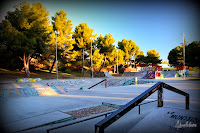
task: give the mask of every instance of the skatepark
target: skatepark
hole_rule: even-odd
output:
[[[143,100],[140,106],[136,106],[122,116],[116,121],[105,129],[104,132],[146,132],[151,126],[156,128],[151,132],[158,132],[162,131],[169,132],[182,132],[199,131],[200,113],[199,114],[200,104],[200,100],[199,96],[200,92],[200,84],[198,81],[188,80],[183,80],[183,78],[148,79],[144,79],[138,78],[138,82],[142,80],[141,84],[122,85],[112,85],[113,83],[123,81],[124,78],[128,81],[134,77],[130,76],[129,77],[108,77],[106,85],[105,82],[100,82],[106,78],[87,78],[60,80],[44,80],[32,83],[30,82],[19,83],[15,81],[4,82],[0,84],[1,88],[1,97],[0,101],[1,111],[1,117],[0,126],[3,132],[78,132],[88,132],[95,133],[95,125],[102,120],[116,111],[120,110],[125,105],[159,82],[165,83],[189,94],[189,110],[186,109],[186,101],[184,96],[163,88],[163,107],[158,107],[158,93],[156,92]],[[168,119],[169,114],[166,113],[171,112],[179,113],[176,115],[187,115],[190,117],[195,119],[197,121],[192,121],[192,124],[197,124],[197,127],[185,128],[174,128],[178,119]],[[162,124],[163,129],[159,126],[155,125]],[[91,88],[89,88],[97,83],[99,84]],[[185,121],[180,121],[184,124]],[[112,84],[109,82],[113,80]]]
[[[163,1],[156,2],[144,1],[113,1],[65,0],[49,1],[45,0],[33,1],[11,1],[1,2],[0,43],[0,133],[200,133],[200,51],[199,30],[197,30],[199,26],[197,13],[199,8],[197,2],[188,0],[171,2]]]

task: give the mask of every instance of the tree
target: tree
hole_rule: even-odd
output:
[[[182,46],[178,46],[176,47],[170,51],[168,56],[169,64],[171,64],[173,66],[183,65],[183,47]]]
[[[99,71],[101,71],[101,69],[106,65],[106,61],[108,66],[109,62],[106,60],[107,56],[108,55],[112,52],[115,47],[113,44],[115,41],[115,40],[110,33],[108,35],[107,33],[104,37],[101,35],[98,37],[97,38],[95,42],[97,48],[101,50],[99,52],[102,54],[104,54],[104,62],[101,67]]]
[[[187,66],[191,66],[193,67],[198,66],[199,68],[200,64],[200,54],[199,56],[200,50],[200,42],[196,41],[194,41],[188,45],[185,46],[185,63]],[[183,65],[183,46],[178,46],[176,47],[170,51],[168,56],[169,64],[171,64],[173,66]]]
[[[136,62],[139,63],[139,62],[148,63],[156,64],[161,63],[162,60],[159,59],[159,52],[155,52],[157,51],[154,49],[150,50],[147,51],[147,56],[144,56],[143,51],[140,51],[137,57],[136,58]]]
[[[41,54],[45,51],[51,29],[50,22],[48,16],[49,14],[45,7],[40,3],[33,3],[31,7],[30,3],[24,2],[17,5],[15,10],[13,11],[8,11],[7,15],[4,20],[2,20],[0,31],[0,36],[1,40],[0,44],[5,47],[6,47],[6,53],[12,55],[13,58],[18,57],[23,61],[23,63],[26,75],[28,77],[30,76],[29,65],[31,55],[37,54]]]
[[[119,40],[118,43],[118,48],[124,51],[125,53],[125,60],[126,62],[130,61],[130,57],[134,56],[135,59],[138,55],[140,51],[139,45],[138,47],[135,42],[134,43],[131,38],[131,40],[124,39],[120,42]]]
[[[124,63],[124,59],[125,53],[123,50],[119,49],[115,48],[117,49],[112,49],[114,50],[110,53],[112,54],[109,54],[108,59],[110,63],[109,62],[110,67],[114,65],[117,65],[117,62],[119,64],[123,64]]]
[[[200,67],[200,41],[193,41],[193,42],[189,44],[186,48],[186,64],[189,66],[195,67],[196,66]]]
[[[154,49],[150,50],[147,51],[146,63],[150,63],[154,64],[161,63],[162,60],[159,59],[159,52],[158,52]]]
[[[92,59],[93,63],[93,68],[96,69],[100,68],[100,67],[102,63],[103,58],[104,60],[104,55],[99,52],[100,51],[97,47],[97,49],[94,50],[96,51],[94,51]]]
[[[84,58],[85,54],[85,50],[89,49],[92,39],[91,41],[91,37],[94,38],[96,37],[96,34],[93,34],[93,32],[94,30],[88,27],[89,26],[85,23],[82,23],[77,26],[76,27],[74,32],[73,37],[75,40],[75,44],[77,47],[78,48],[82,50],[82,71],[81,71],[83,74]]]
[[[159,57],[159,52],[158,52],[154,49],[150,50],[147,51],[147,56],[154,57]]]
[[[146,63],[146,58],[143,53],[143,51],[140,51],[138,55],[135,59],[136,62],[139,63],[141,62]]]
[[[67,20],[67,16],[66,18],[67,13],[62,10],[60,12],[56,12],[55,16],[53,18],[52,16],[52,20],[53,30],[51,36],[50,35],[52,49],[55,56],[56,43],[56,36],[55,31],[57,31],[60,33],[57,36],[57,46],[58,52],[60,56],[59,55],[60,59],[62,54],[63,57],[65,61],[68,58],[65,58],[65,57],[73,52],[69,51],[73,49],[73,45],[75,42],[74,38],[73,40],[72,37],[72,33],[73,35],[72,28],[71,20]],[[56,60],[56,56],[54,59],[54,60],[53,64],[50,70],[50,72],[51,72]]]

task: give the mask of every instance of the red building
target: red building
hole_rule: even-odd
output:
[[[184,67],[182,66],[176,66],[175,68],[178,70],[183,70]],[[185,69],[188,70],[190,68],[187,66],[185,66]]]

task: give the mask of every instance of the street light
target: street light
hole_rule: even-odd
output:
[[[183,68],[184,80],[185,78],[185,34],[183,32],[183,59],[184,61]]]
[[[116,50],[117,54],[117,74],[119,74],[118,71],[118,50]]]
[[[57,36],[59,33],[59,31],[55,30],[56,38],[56,71],[57,81],[58,79],[58,71],[57,58]]]
[[[91,67],[92,79],[93,77],[93,68],[92,55],[92,39],[94,38],[90,37],[91,41]]]

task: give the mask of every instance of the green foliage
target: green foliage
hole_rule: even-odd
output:
[[[71,20],[67,20],[67,14],[65,11],[61,10],[60,12],[56,12],[54,16],[53,18],[52,16],[52,27],[53,25],[52,33],[50,37],[50,42],[51,52],[48,54],[52,54],[55,55],[56,47],[56,39],[57,41],[58,58],[60,62],[59,65],[63,67],[65,67],[65,64],[67,64],[67,62],[74,60],[74,55],[71,56],[71,54],[75,54],[71,51],[73,49],[73,45],[75,42],[74,38],[73,40],[72,37],[72,33],[73,35],[72,28]],[[57,36],[56,33],[54,32],[58,32]],[[52,70],[51,68],[50,72]],[[55,60],[55,58],[53,59]],[[53,62],[55,63],[55,61]],[[70,58],[71,57],[73,58]],[[54,64],[53,65],[54,67]]]
[[[120,42],[119,40],[118,43],[118,48],[124,51],[125,53],[125,61],[129,61],[130,59],[129,58],[133,56],[134,56],[135,59],[139,54],[140,50],[139,46],[137,46],[135,42],[134,43],[131,38],[131,40],[124,39]]]
[[[186,60],[185,64],[188,66],[192,66],[193,67],[198,66],[199,68],[200,64],[200,42],[196,41],[194,41],[188,45],[185,46],[185,59],[186,57],[185,62]],[[183,65],[183,46],[178,46],[176,47],[170,51],[168,56],[169,64],[173,65],[171,66]]]
[[[16,4],[16,9],[13,11],[8,11],[4,21],[3,19],[0,25],[0,45],[5,47],[6,51],[8,55],[10,54],[12,58],[7,60],[8,61],[15,60],[20,56],[32,54],[33,55],[39,54],[43,54],[45,51],[47,47],[46,43],[48,42],[49,36],[51,29],[50,22],[48,16],[49,14],[45,7],[40,3],[33,3],[32,6],[28,3],[24,2],[17,5]]]
[[[150,50],[147,51],[147,56],[150,57],[159,57],[159,52],[155,52],[157,51],[154,49]]]
[[[96,34],[93,34],[93,32],[94,30],[88,27],[89,26],[85,23],[82,23],[77,26],[76,27],[74,32],[73,37],[75,40],[74,49],[72,49],[78,51],[82,50],[82,71],[81,71],[83,74],[83,70],[85,55],[85,50],[89,50],[91,44],[92,38],[93,40],[96,36]]]
[[[76,27],[74,32],[73,37],[75,40],[75,45],[79,46],[78,47],[78,48],[83,49],[89,48],[92,40],[91,37],[94,38],[96,37],[96,34],[93,34],[93,32],[94,30],[88,27],[89,26],[85,23],[82,23],[77,26]]]
[[[48,40],[48,36],[51,28],[49,25],[50,23],[48,19],[48,11],[46,11],[45,7],[43,7],[41,3],[33,3],[32,8],[29,3],[23,2],[22,4],[21,2],[13,12],[9,11],[6,17],[6,19],[2,21],[1,26],[1,30],[4,32],[1,32],[1,43],[2,43],[7,46],[7,49],[19,55],[26,54],[42,53],[44,48],[46,47],[45,44]]]
[[[137,63],[146,63],[146,59],[144,55],[138,55],[135,60]]]
[[[56,12],[55,16],[53,18],[52,16],[53,23],[52,21],[53,26],[53,30],[51,36],[51,42],[53,45],[55,49],[56,41],[56,36],[55,31],[57,31],[60,33],[57,36],[57,41],[58,49],[61,50],[65,51],[67,54],[69,50],[73,49],[73,45],[75,42],[74,38],[73,40],[72,37],[72,33],[73,35],[72,28],[73,28],[71,22],[71,20],[67,20],[67,16],[66,18],[67,13],[62,10],[60,12]]]
[[[159,59],[159,52],[158,52],[154,49],[150,50],[147,51],[146,63],[150,63],[155,64],[161,63],[162,60]]]
[[[96,46],[99,50],[100,48],[100,53],[104,53],[104,55],[107,55],[112,52],[115,47],[113,44],[115,41],[115,40],[110,33],[108,35],[107,33],[104,37],[101,35],[98,37],[97,38],[96,42],[95,40]]]
[[[187,46],[186,55],[186,62],[188,66],[192,66],[193,67],[197,66],[200,67],[200,41],[198,42],[199,41],[194,41]]]
[[[98,48],[94,51],[92,59],[93,63],[93,68],[96,69],[100,68],[100,67],[102,63],[102,61],[104,57],[104,55],[99,52],[100,50]]]
[[[100,53],[104,55],[104,62],[99,71],[106,65],[108,66],[112,63],[108,61],[110,60],[107,60],[108,57],[107,56],[111,54],[115,47],[113,44],[115,41],[115,40],[110,33],[108,35],[107,33],[104,37],[101,35],[98,37],[97,38],[95,42],[96,46],[99,50]]]
[[[159,52],[158,52],[154,49],[150,50],[147,51],[147,56],[145,56],[144,57],[143,52],[139,52],[141,53],[137,56],[136,61],[138,63],[149,63],[156,64],[161,63],[162,60],[159,59]]]
[[[183,65],[183,47],[182,46],[178,46],[176,47],[170,51],[168,56],[169,64],[173,65],[171,66]]]
[[[109,63],[110,61],[109,65],[110,67],[114,65],[117,65],[117,61],[118,63],[119,64],[123,64],[124,62],[124,60],[125,52],[120,49],[114,49],[108,57]],[[118,61],[117,59],[118,57]]]

